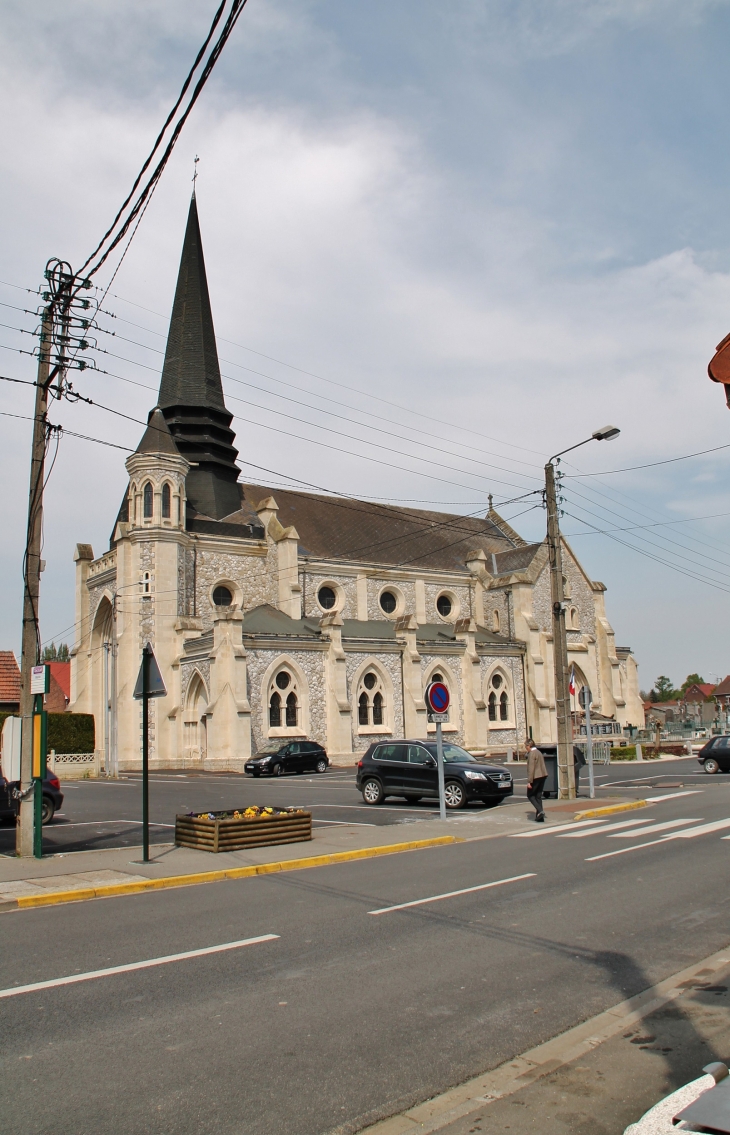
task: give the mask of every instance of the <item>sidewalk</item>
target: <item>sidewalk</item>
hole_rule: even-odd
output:
[[[215,854],[164,844],[150,845],[151,863],[141,863],[141,847],[126,847],[54,855],[40,860],[0,856],[0,912],[31,906],[132,893],[147,890],[219,881],[282,870],[295,870],[435,846],[497,837],[533,829],[532,809],[526,801],[518,800],[494,810],[450,813],[445,821],[434,819],[366,828],[355,824],[313,829],[312,841]],[[595,803],[605,807],[634,802],[619,797],[594,802],[582,799],[568,803],[546,802],[547,819],[561,824],[571,819],[572,814]]]

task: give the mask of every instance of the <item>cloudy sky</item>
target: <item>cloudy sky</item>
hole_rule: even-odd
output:
[[[245,476],[284,485],[304,482],[355,495],[477,512],[490,494],[528,540],[544,535],[545,515],[526,494],[540,487],[545,459],[610,422],[622,427],[618,441],[587,446],[565,464],[563,528],[591,576],[604,582],[617,642],[635,649],[645,689],[661,671],[678,681],[694,670],[709,680],[730,671],[727,628],[730,611],[730,449],[639,470],[635,468],[730,444],[723,392],[706,378],[707,361],[730,327],[729,87],[730,3],[724,0],[303,0],[251,0],[194,113],[105,302],[96,363],[110,374],[78,374],[78,391],[141,420],[154,402],[190,193],[193,157],[199,155],[198,199],[224,382],[242,459]],[[0,36],[3,100],[1,163],[0,374],[28,379],[35,375],[30,350],[37,288],[49,256],[83,263],[121,204],[207,30],[217,0],[5,1]],[[46,491],[42,638],[73,641],[73,550],[77,541],[103,552],[126,482],[123,450],[65,436]],[[0,647],[18,649],[30,430],[32,403],[32,390],[0,382],[0,468],[4,490],[0,550]],[[62,403],[50,415],[70,430],[133,449],[142,427],[86,405]]]

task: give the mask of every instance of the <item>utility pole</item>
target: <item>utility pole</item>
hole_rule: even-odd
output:
[[[41,561],[42,509],[47,422],[48,389],[52,380],[50,365],[53,330],[53,302],[44,308],[42,319],[35,401],[29,495],[27,536],[24,569],[24,593],[21,656],[21,682],[20,713],[22,721],[21,752],[21,773],[19,811],[16,833],[16,855],[29,857],[34,855],[34,814],[32,762],[34,696],[31,691],[31,668],[40,662],[40,638],[38,627]]]
[[[545,468],[547,524],[552,610],[554,673],[557,731],[558,794],[560,799],[575,799],[574,766],[572,756],[572,731],[571,727],[567,641],[563,585],[562,554],[554,466],[550,460]]]

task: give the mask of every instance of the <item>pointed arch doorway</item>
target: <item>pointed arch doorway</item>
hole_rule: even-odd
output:
[[[184,733],[183,744],[183,767],[203,767],[207,756],[207,719],[208,697],[205,684],[200,674],[196,673],[190,683],[187,694],[183,726]]]

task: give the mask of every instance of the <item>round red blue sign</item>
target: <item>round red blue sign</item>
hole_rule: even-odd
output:
[[[442,682],[433,682],[428,685],[425,693],[426,703],[431,712],[441,714],[447,712],[450,701],[450,697],[448,689]]]

